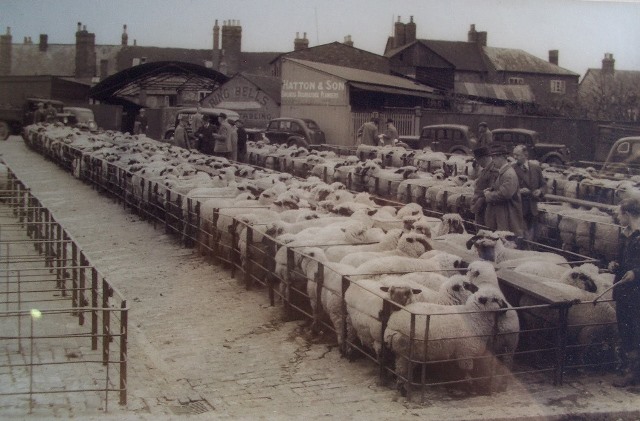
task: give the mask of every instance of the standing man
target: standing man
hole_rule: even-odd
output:
[[[204,154],[211,155],[214,153],[214,148],[215,140],[214,136],[216,132],[216,128],[210,124],[210,118],[207,114],[203,118],[203,125],[195,132],[195,136],[198,140],[197,149]]]
[[[384,146],[388,145],[393,146],[397,141],[399,136],[398,131],[394,125],[394,121],[392,118],[388,118],[386,123],[386,127],[381,139]]]
[[[519,191],[519,187],[518,178],[513,168],[507,160],[508,152],[505,146],[499,145],[490,152],[495,166],[498,170],[498,175],[490,187],[484,190],[484,196],[487,203],[485,214],[485,223],[489,229],[494,230],[509,231],[520,237],[523,235],[523,227],[522,206]]]
[[[214,149],[215,155],[227,158],[229,158],[232,151],[231,144],[231,133],[232,129],[230,125],[227,120],[227,115],[224,113],[220,113],[218,118],[219,124],[218,133],[214,137],[216,141],[215,142]]]
[[[358,144],[369,145],[374,146],[378,145],[378,127],[379,119],[373,116],[370,121],[365,123],[358,129],[357,134]]]
[[[201,112],[201,107],[199,104],[197,107],[196,113],[193,115],[192,120],[192,128],[195,133],[200,127],[204,126],[204,117],[202,113]]]
[[[473,150],[475,160],[474,165],[476,175],[475,179],[474,194],[471,201],[471,210],[474,214],[475,218],[475,222],[478,227],[486,227],[485,220],[486,200],[484,196],[484,190],[490,188],[498,175],[498,169],[494,166],[492,158],[489,153],[489,149],[485,147],[481,147]]]
[[[191,146],[190,142],[186,128],[188,121],[188,116],[185,115],[180,118],[178,125],[175,130],[174,137],[174,145],[180,147],[191,150]]]
[[[629,198],[620,202],[618,213],[619,224],[625,227],[622,232],[624,240],[619,255],[618,260],[609,264],[609,269],[615,272],[613,298],[616,302],[616,315],[618,326],[618,331],[621,342],[621,356],[626,365],[626,372],[623,378],[613,383],[614,387],[626,387],[640,384],[640,248],[640,200],[636,198]]]
[[[139,134],[146,134],[146,132],[148,124],[148,118],[146,114],[146,110],[143,108],[141,108],[138,115],[136,116],[134,124],[134,134],[138,135]]]
[[[228,120],[231,127],[230,136],[230,142],[231,146],[230,159],[234,161],[238,161],[238,140],[237,129],[235,125],[235,121],[233,120]]]
[[[57,118],[57,112],[55,108],[52,103],[48,102],[47,104],[46,111],[46,122],[51,123],[52,123],[56,122]]]
[[[542,170],[537,162],[528,161],[528,151],[525,145],[517,145],[513,150],[513,155],[517,162],[513,166],[519,181],[519,192],[521,197],[523,218],[525,226],[524,238],[532,242],[536,238],[538,210],[538,203],[543,197],[546,192],[546,184],[542,174]]]
[[[34,113],[34,124],[39,123],[46,122],[47,118],[47,112],[44,107],[44,103],[40,102],[39,101],[37,110]]]
[[[237,130],[237,159],[241,162],[245,162],[246,156],[246,144],[248,137],[247,133],[245,129],[241,120],[237,120],[235,123]]]
[[[477,146],[480,147],[484,146],[487,147],[492,143],[492,132],[488,128],[487,122],[480,122],[478,128],[479,135],[477,141]]]

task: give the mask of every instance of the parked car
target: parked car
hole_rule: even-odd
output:
[[[570,152],[569,148],[562,144],[556,143],[548,143],[540,141],[539,133],[536,131],[518,128],[500,128],[492,130],[493,143],[506,146],[510,153],[516,145],[522,144],[526,146],[529,152],[529,158],[537,160],[542,163],[554,165],[564,165],[570,160]]]
[[[76,121],[75,125],[82,128],[85,127],[92,131],[97,131],[98,127],[95,121],[95,117],[93,112],[90,108],[76,107],[68,107],[64,106],[64,112],[70,114],[74,116]]]
[[[476,141],[469,127],[465,125],[449,124],[439,124],[437,125],[431,125],[423,127],[420,135],[416,141],[415,137],[403,137],[401,140],[413,149],[421,149],[425,147],[430,147],[433,151],[460,154],[471,154],[476,145]]]
[[[166,129],[163,137],[167,140],[173,138],[178,123],[183,115],[188,117],[187,133],[191,138],[193,135],[193,125],[192,127],[193,116],[197,111],[197,107],[180,108],[178,111],[173,125],[171,125]],[[236,120],[240,118],[239,114],[235,111],[219,108],[201,108],[200,111],[202,115],[208,115],[212,124],[217,124],[217,120],[220,114],[222,113],[226,114],[228,119]]]
[[[606,173],[619,173],[631,175],[635,175],[640,174],[640,136],[634,136],[621,138],[614,143],[611,148],[607,157],[606,161],[603,166],[601,172]]]
[[[43,98],[26,98],[21,107],[15,107],[11,106],[5,107],[0,107],[0,140],[6,140],[12,134],[19,134],[23,127],[28,125],[33,124],[35,111],[38,109],[38,103],[50,103],[55,109],[57,113],[56,120],[66,125],[71,125],[75,124],[75,116],[64,111],[63,108],[63,102],[55,100]]]
[[[283,117],[270,120],[264,135],[273,143],[292,145],[307,147],[311,145],[325,144],[325,135],[314,120],[303,118],[293,118]]]
[[[265,131],[264,129],[252,128],[246,128],[245,130],[247,134],[247,140],[250,141],[257,141],[264,140],[265,138]]]

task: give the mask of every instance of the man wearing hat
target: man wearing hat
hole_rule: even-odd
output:
[[[509,231],[520,237],[523,235],[523,223],[522,207],[519,189],[519,181],[516,173],[514,169],[509,163],[507,158],[509,154],[506,148],[502,145],[496,145],[489,150],[492,157],[493,163],[498,170],[498,175],[489,188],[484,190],[484,196],[487,203],[485,214],[485,223],[488,228],[492,230]]]
[[[186,127],[188,123],[188,116],[184,115],[179,118],[178,126],[177,126],[174,133],[174,145],[180,147],[187,149],[191,149],[190,141],[188,135]]]
[[[520,192],[522,203],[523,217],[525,225],[525,239],[530,240],[534,240],[537,228],[538,203],[543,197],[546,192],[546,183],[543,177],[542,171],[540,166],[537,162],[528,160],[528,151],[526,145],[517,145],[513,150],[513,155],[516,161],[513,167],[518,177]]]
[[[471,210],[475,216],[475,223],[480,226],[485,226],[485,217],[486,201],[484,195],[484,190],[490,187],[498,175],[498,171],[493,164],[488,147],[480,147],[473,150],[475,174],[476,174],[474,192],[471,203]]]
[[[227,120],[227,115],[224,113],[220,113],[218,117],[219,123],[218,133],[214,136],[216,140],[214,147],[215,155],[227,158],[231,158],[230,157],[232,151],[231,138],[231,133],[232,129],[231,126]]]
[[[378,143],[378,125],[379,119],[376,117],[372,117],[370,121],[365,123],[358,129],[357,134],[357,144],[376,146]]]
[[[212,155],[214,151],[214,145],[215,141],[214,136],[216,132],[216,128],[210,123],[210,117],[207,115],[203,115],[203,124],[199,127],[195,133],[195,136],[197,140],[197,149],[204,154]]]
[[[47,118],[47,113],[44,107],[44,103],[40,101],[37,105],[38,107],[34,114],[34,124],[45,122]]]
[[[479,135],[477,141],[477,146],[480,147],[484,146],[488,147],[492,142],[492,132],[488,128],[488,124],[485,122],[480,122],[478,128]]]
[[[398,138],[398,131],[394,125],[394,121],[392,118],[388,118],[386,122],[386,127],[381,139],[381,142],[383,146],[389,145],[392,146],[394,145]]]

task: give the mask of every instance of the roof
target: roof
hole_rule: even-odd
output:
[[[455,94],[467,96],[471,98],[482,99],[489,99],[515,103],[535,103],[535,97],[529,85],[511,85],[491,84],[481,83],[457,82],[455,85]]]
[[[171,48],[159,47],[127,46],[122,48],[117,57],[118,64],[117,65],[118,71],[123,70],[132,66],[134,58],[146,58],[146,63],[168,61],[176,61],[201,65],[205,66],[206,61],[212,61],[212,50],[196,49]]]
[[[273,59],[271,64],[275,63],[278,59],[287,58],[291,58],[335,65],[366,70],[388,74],[390,69],[388,59],[383,56],[342,43],[336,41],[333,42],[280,54]]]
[[[402,77],[346,67],[289,58],[284,59],[345,80],[348,82],[353,82],[368,85],[392,87],[400,90],[427,93],[436,93],[435,89],[429,86],[421,84],[412,80]]]
[[[603,73],[601,69],[593,68],[589,68],[580,84],[580,89],[593,87],[605,76],[613,79],[616,83],[620,85],[626,90],[640,91],[640,71],[624,70],[616,70],[612,73]]]
[[[76,44],[48,44],[46,51],[40,51],[38,43],[34,44],[12,44],[11,61],[11,76],[35,75],[74,76],[75,70]],[[121,45],[96,45],[95,51],[96,55],[96,65],[98,66],[101,60],[115,61],[116,56],[122,47]]]
[[[242,72],[240,75],[263,91],[278,104],[280,103],[281,95],[281,82],[280,78],[271,76],[258,75],[245,72]]]
[[[271,73],[271,62],[282,53],[276,52],[241,52],[240,55],[239,72],[250,72],[253,74],[261,73],[259,74],[270,75]]]
[[[226,82],[229,78],[221,73],[196,64],[171,61],[162,61],[143,64],[128,68],[107,78],[90,89],[89,94],[91,98],[107,102],[116,97],[129,97],[137,95],[141,88],[150,89],[213,90],[222,83]]]
[[[519,72],[545,74],[573,76],[579,76],[579,74],[563,68],[519,49],[513,49],[490,47],[483,47],[484,53],[491,62],[496,71],[511,72]]]
[[[489,70],[487,63],[483,57],[482,51],[476,43],[457,41],[427,40],[420,39],[418,41],[452,64],[457,70],[468,71],[479,71],[483,72]]]

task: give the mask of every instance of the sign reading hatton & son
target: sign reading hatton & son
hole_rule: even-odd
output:
[[[308,104],[324,104],[341,105],[345,103],[346,99],[346,89],[344,81],[328,79],[315,81],[311,80],[306,81],[294,80],[288,80],[284,79],[282,83],[282,99],[283,103]]]

